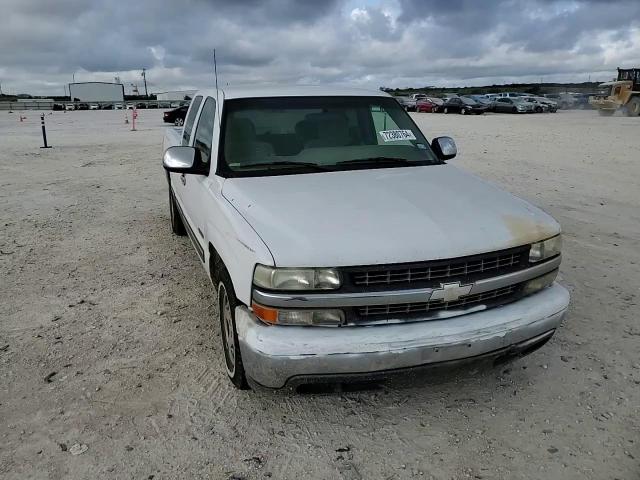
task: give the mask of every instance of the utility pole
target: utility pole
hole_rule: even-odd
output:
[[[75,82],[75,72],[73,72],[72,75],[72,80],[74,84]]]
[[[145,93],[145,97],[149,98],[148,97],[147,85],[146,78],[146,68],[143,68],[142,71],[142,75],[144,82]]]

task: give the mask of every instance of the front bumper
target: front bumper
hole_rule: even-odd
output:
[[[543,291],[504,306],[447,319],[387,325],[343,327],[339,328],[317,327],[268,326],[261,322],[245,307],[236,308],[236,325],[245,372],[255,382],[268,388],[281,388],[302,378],[327,377],[335,378],[360,376],[367,377],[375,373],[418,367],[445,362],[453,362],[503,351],[513,346],[523,345],[535,338],[548,339],[561,323],[569,304],[569,292],[563,287],[556,283]]]

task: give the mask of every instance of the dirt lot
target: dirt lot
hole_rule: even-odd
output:
[[[41,150],[39,117],[32,111],[21,124],[17,113],[0,115],[0,477],[5,479],[52,478],[373,479],[639,479],[640,473],[640,326],[638,322],[640,245],[640,119],[617,117],[604,119],[589,111],[526,116],[488,115],[483,117],[425,114],[414,115],[428,137],[449,133],[458,141],[460,156],[453,162],[539,205],[560,220],[566,235],[561,281],[572,290],[572,307],[564,326],[547,346],[530,356],[501,369],[464,371],[356,390],[299,395],[272,395],[235,391],[224,376],[213,290],[187,239],[171,236],[168,223],[167,188],[160,162],[163,127],[159,110],[141,111],[138,131],[131,132],[121,111],[55,113],[46,117],[51,150]]]

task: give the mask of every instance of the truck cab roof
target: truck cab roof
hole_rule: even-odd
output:
[[[263,87],[237,87],[219,88],[219,95],[226,100],[232,99],[247,98],[277,97],[332,96],[376,96],[389,97],[390,95],[384,92],[378,90],[330,86],[265,86]],[[216,89],[206,89],[197,92],[194,97],[198,95],[216,97]]]

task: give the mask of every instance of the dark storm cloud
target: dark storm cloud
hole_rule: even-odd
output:
[[[0,0],[3,22],[0,31],[0,80],[5,91],[60,92],[74,72],[77,80],[111,81],[117,73],[128,83],[139,82],[141,67],[147,68],[151,90],[210,86],[213,48],[217,48],[219,68],[225,83],[354,83],[373,87],[476,82],[493,82],[543,76],[552,79],[576,80],[591,74],[608,79],[617,65],[636,63],[640,57],[640,0],[234,0],[197,0],[179,1],[139,0],[127,2],[104,0]]]
[[[399,0],[402,12],[399,16],[399,21],[408,24],[429,21],[449,30],[449,40],[490,33],[494,31],[499,33],[499,39],[507,45],[523,46],[525,50],[537,52],[572,49],[584,36],[606,31],[615,31],[625,37],[629,34],[628,28],[640,26],[640,0],[531,0],[527,1],[499,0],[476,1],[472,0]]]

